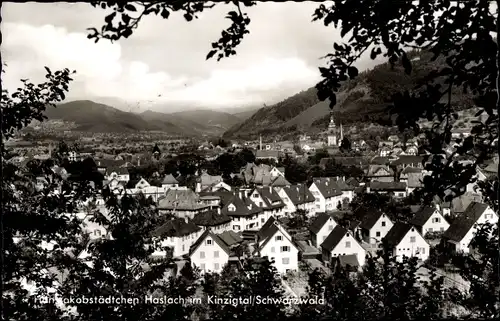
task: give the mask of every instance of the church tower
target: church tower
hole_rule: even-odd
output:
[[[333,114],[333,112],[331,112],[330,115],[330,122],[328,126],[328,143],[327,145],[331,147],[336,147],[338,146],[337,135],[337,130]]]

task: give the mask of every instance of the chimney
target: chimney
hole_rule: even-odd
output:
[[[262,150],[262,137],[260,134],[259,139],[259,149]]]
[[[184,218],[185,219],[185,223],[189,223],[189,219],[186,215]]]
[[[272,193],[272,188],[273,187],[269,186],[269,193],[273,194]]]
[[[221,214],[221,208],[219,207],[217,207],[217,214]]]

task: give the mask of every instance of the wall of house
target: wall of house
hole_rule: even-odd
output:
[[[380,242],[385,237],[389,231],[393,226],[393,224],[385,214],[383,214],[377,221],[369,232],[365,234],[363,236],[364,241],[370,244],[376,244]],[[385,223],[385,226],[382,225]]]
[[[227,264],[229,260],[229,256],[213,239],[209,234],[202,243],[190,256],[192,264],[200,269],[202,273],[210,271],[211,272],[221,272],[225,264]]]
[[[422,227],[422,235],[424,236],[429,232],[444,232],[449,228],[450,224],[444,219],[440,213],[436,210]],[[437,223],[436,220],[440,220]]]
[[[283,232],[279,230],[275,234],[269,242],[261,249],[260,253],[261,257],[267,256],[270,260],[274,258],[275,262],[274,264],[278,272],[283,274],[290,270],[298,271],[298,250],[292,243],[289,238],[287,238]],[[282,252],[282,246],[288,246],[290,251]],[[281,236],[281,240],[276,239],[277,236]],[[288,259],[288,262],[284,262],[283,258],[284,259]]]
[[[296,212],[297,208],[290,199],[285,191],[281,188],[275,188],[276,191],[284,203],[285,204],[285,208],[283,210],[284,215],[288,216],[292,213]]]
[[[312,241],[312,242],[315,247],[320,248],[321,245],[335,227],[336,227],[337,223],[330,217],[320,230],[314,237]]]
[[[300,204],[297,206],[297,208],[305,211],[307,215],[307,216],[311,217],[315,215],[316,213],[316,211],[315,202],[308,202],[310,203],[306,203]]]
[[[402,262],[404,256],[411,257],[416,257],[423,261],[425,261],[429,257],[430,247],[429,245],[423,237],[417,230],[416,228],[412,227],[412,229],[406,234],[398,245],[394,249],[397,262]],[[415,242],[411,242],[412,237],[414,237]]]
[[[315,198],[315,208],[316,212],[326,212],[326,201],[325,199],[320,192],[315,183],[312,183],[309,189],[314,196]]]
[[[184,255],[189,253],[189,250],[191,246],[199,237],[204,230],[199,231],[182,237],[168,237],[163,239],[159,239],[160,243],[162,247],[168,247],[172,248],[174,257],[180,257]],[[166,250],[156,250],[151,256],[166,256]]]
[[[228,222],[228,223],[218,225],[209,227],[199,226],[204,230],[206,230],[208,227],[214,233],[218,234],[223,232],[232,230],[232,222]]]
[[[349,231],[329,254],[330,259],[333,257],[337,257],[343,255],[350,255],[355,254],[361,267],[365,264],[366,256],[366,251],[357,241]],[[348,241],[350,246],[348,248]]]
[[[478,227],[474,226],[469,231],[466,235],[461,241],[462,242],[455,244],[457,252],[469,253],[470,251],[469,246],[476,232]],[[489,206],[480,217],[475,224],[486,224],[484,223],[496,224],[498,221],[498,216]]]

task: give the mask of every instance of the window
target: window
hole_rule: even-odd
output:
[[[428,232],[433,232],[433,228],[428,228]]]
[[[200,263],[200,268],[201,270],[205,270],[205,265],[203,262],[201,265]]]
[[[433,218],[432,221],[432,223],[439,223],[440,222],[440,218],[438,216],[437,218]]]
[[[282,258],[282,264],[287,265],[290,263],[290,259],[288,258]]]
[[[271,247],[271,252],[274,253],[275,253],[275,247]]]
[[[410,242],[413,243],[417,242],[416,241],[416,237],[415,236],[411,236],[410,238]]]
[[[288,246],[282,246],[281,248],[281,252],[290,252],[290,247]]]
[[[425,254],[425,248],[421,248],[420,251],[421,254]]]
[[[382,227],[385,227],[386,226],[386,222],[384,221],[382,221],[381,224]]]
[[[261,218],[261,223],[265,223],[265,219],[263,218]]]
[[[275,238],[276,241],[281,241],[282,240],[282,236],[281,235],[277,235]]]
[[[320,209],[320,204],[316,204],[316,208],[319,209]]]
[[[259,196],[259,194],[258,193],[254,193],[253,196],[254,198],[258,198]]]
[[[183,243],[182,248],[183,253],[185,250],[185,245]]]
[[[345,245],[346,248],[350,248],[351,246],[351,242],[349,241],[347,241]]]
[[[95,229],[97,230],[94,230],[94,235],[97,236],[101,236],[101,231],[99,229]]]
[[[207,239],[206,241],[206,245],[212,245],[212,240],[211,239]]]
[[[328,227],[328,231],[329,229],[330,231],[333,230],[333,225],[329,225]]]
[[[219,258],[219,251],[214,251],[214,258]]]
[[[376,237],[380,237],[381,234],[378,230],[376,233]]]
[[[486,214],[485,217],[485,219],[492,219],[492,216],[494,215],[490,214]]]
[[[239,231],[240,230],[240,226],[238,225],[233,225],[233,230],[238,230]]]
[[[215,271],[219,270],[219,263],[214,263],[214,270],[217,270]]]
[[[442,233],[444,231],[444,227],[441,227],[440,230]]]
[[[205,258],[205,252],[201,251],[200,254],[200,258],[203,259]]]

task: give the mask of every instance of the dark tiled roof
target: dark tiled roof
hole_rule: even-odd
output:
[[[248,198],[244,197],[242,200],[238,195],[233,195],[231,199],[227,203],[224,207],[221,212],[229,216],[251,216],[256,215],[262,212],[262,208],[261,208],[254,203]],[[231,204],[235,206],[235,211],[229,211],[228,209]]]
[[[422,162],[424,158],[423,156],[403,155],[400,155],[399,158],[391,163],[393,165],[406,165],[422,163]]]
[[[256,189],[259,194],[265,203],[267,208],[280,208],[285,206],[285,205],[282,200],[279,196],[277,192],[271,187],[264,187],[262,188],[258,188]]]
[[[443,235],[446,239],[458,242],[462,240],[469,231],[488,207],[488,205],[483,203],[476,202],[472,202],[467,208],[464,213],[457,218],[453,222]]]
[[[388,245],[393,247],[398,245],[407,233],[411,230],[412,226],[409,224],[401,222],[396,222],[391,229],[384,238],[387,241]]]
[[[238,234],[231,230],[230,231],[226,231],[218,235],[228,246],[232,246],[236,244],[241,243],[243,240]]]
[[[200,230],[200,227],[196,226],[192,221],[187,222],[183,219],[177,218],[168,221],[153,231],[152,235],[158,237],[180,237],[192,234]]]
[[[424,177],[422,172],[418,173],[408,173],[407,184],[408,187],[412,188],[416,188],[423,187],[423,177]]]
[[[123,167],[109,167],[107,168],[107,172],[108,174],[117,173],[119,175],[129,175],[129,172],[127,168]]]
[[[416,167],[408,166],[409,167],[405,167],[402,171],[401,173],[402,175],[404,174],[417,173],[421,173],[422,171],[422,169]]]
[[[342,195],[342,193],[333,178],[327,177],[323,177],[321,178],[315,178],[314,177],[313,182],[317,187],[320,192],[325,198],[329,198]]]
[[[388,166],[384,165],[369,165],[368,172],[367,176],[391,176],[391,178],[394,174],[394,171]],[[379,175],[380,171],[385,171],[389,174]]]
[[[279,229],[276,225],[277,222],[275,218],[271,216],[261,228],[257,233],[257,237],[259,241],[263,240],[273,235]]]
[[[307,187],[306,185],[302,185],[298,184],[300,185],[296,185],[288,187],[284,187],[283,189],[284,191],[290,199],[290,200],[294,205],[298,205],[312,202],[316,202],[314,196]]]
[[[179,182],[174,178],[172,174],[169,174],[165,176],[162,182],[162,184],[178,184]]]
[[[193,244],[190,248],[189,253],[190,255],[202,244],[205,239],[209,236],[229,255],[230,253],[230,249],[228,245],[217,235],[211,232],[210,229],[208,229],[204,231],[204,232]]]
[[[333,250],[339,243],[346,234],[349,231],[338,224],[331,232],[325,240],[321,245],[322,248],[329,251]]]
[[[309,227],[309,230],[315,234],[317,234],[326,223],[327,222],[329,218],[333,218],[330,214],[326,213],[319,213],[318,215]]]
[[[418,210],[413,217],[409,222],[410,224],[421,227],[426,223],[436,210],[436,208],[432,207],[425,207]]]
[[[387,157],[375,156],[370,160],[370,164],[385,165],[390,163],[390,159]]]
[[[383,214],[383,213],[377,210],[372,211],[374,212],[370,212],[366,214],[360,224],[360,227],[364,229],[370,230],[380,218]]]
[[[375,181],[373,182],[369,182],[368,184],[371,190],[374,191],[382,190],[385,191],[406,191],[406,183],[404,182],[381,182]]]
[[[257,150],[256,153],[256,158],[278,158],[279,156],[279,151],[273,150]]]
[[[359,264],[357,256],[358,255],[352,254],[348,255],[346,255],[338,256],[338,258],[339,262],[342,267],[346,267],[349,266],[355,268],[359,267]]]
[[[158,209],[167,209],[174,210],[174,209],[181,210],[197,210],[209,207],[208,205],[200,204],[199,201],[199,196],[195,192],[190,189],[182,190],[178,190],[170,189],[166,192],[165,196],[158,200]]]
[[[290,186],[291,184],[287,179],[280,175],[278,176],[277,176],[271,184],[272,186],[281,187]]]
[[[199,226],[205,226],[209,227],[216,226],[228,223],[231,221],[231,218],[224,214],[220,214],[215,210],[209,210],[196,214],[193,219],[193,223],[194,223]]]

